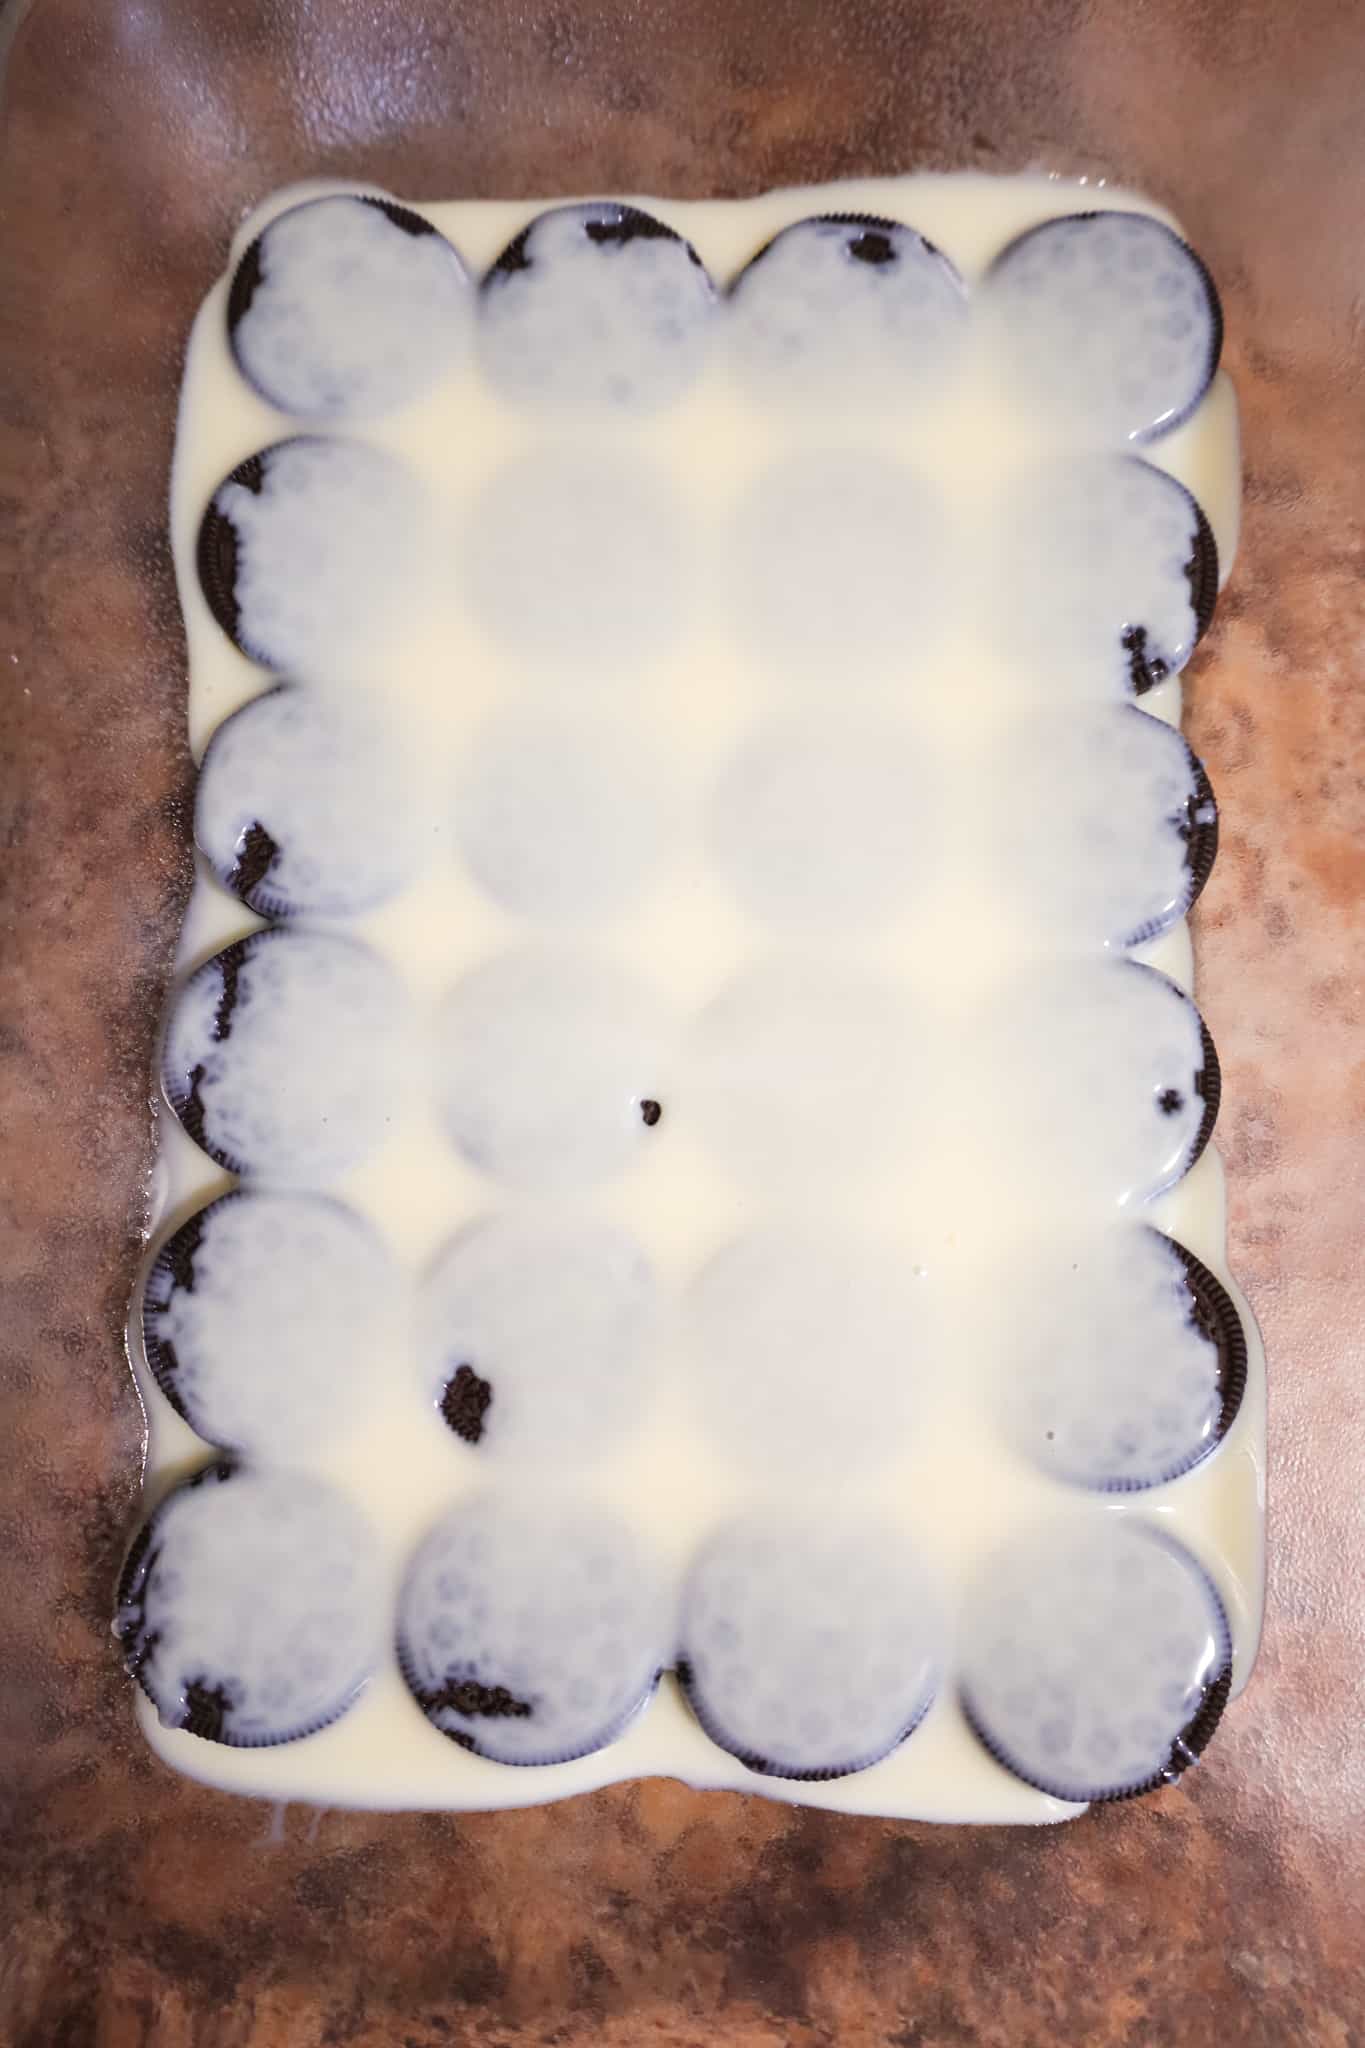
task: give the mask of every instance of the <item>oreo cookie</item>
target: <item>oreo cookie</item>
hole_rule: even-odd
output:
[[[803,1516],[768,1508],[724,1525],[709,1538],[691,1566],[683,1589],[677,1674],[692,1711],[709,1737],[757,1774],[810,1782],[837,1778],[868,1768],[895,1749],[918,1726],[933,1698],[942,1643],[935,1601],[896,1532],[873,1517],[838,1510]]]
[[[271,404],[304,420],[332,421],[385,414],[422,396],[466,354],[469,342],[472,290],[456,252],[424,217],[391,201],[362,195],[335,194],[303,202],[276,216],[249,245],[235,270],[228,294],[227,323],[232,354],[243,377]]]
[[[195,1213],[161,1247],[148,1272],[140,1301],[144,1356],[162,1392],[201,1437],[230,1450],[287,1460],[307,1458],[318,1444],[355,1426],[379,1387],[398,1285],[392,1259],[370,1226],[337,1202],[314,1196],[236,1192]]]
[[[794,223],[767,242],[736,277],[729,294],[726,340],[729,355],[748,392],[762,401],[818,403],[821,409],[894,405],[901,411],[939,389],[956,365],[967,325],[968,307],[963,280],[946,257],[912,228],[874,216],[834,213]]]
[[[1185,1548],[1140,1519],[1091,1512],[1016,1544],[996,1559],[967,1605],[960,1676],[962,1706],[978,1739],[1013,1775],[1058,1799],[1081,1802],[1127,1798],[1174,1781],[1203,1753],[1231,1688],[1231,1639],[1224,1607],[1205,1570]]]
[[[895,723],[844,718],[837,724],[786,718],[761,727],[737,750],[710,803],[709,839],[725,881],[747,910],[782,931],[826,933],[877,925],[911,909],[921,897],[930,863],[936,821],[934,791],[926,786],[923,750]]]
[[[1237,1416],[1247,1381],[1247,1346],[1237,1311],[1222,1285],[1190,1252],[1154,1229],[1142,1225],[1075,1242],[1067,1255],[1040,1258],[1004,1285],[1011,1304],[998,1338],[1001,1393],[1010,1434],[1023,1453],[1048,1475],[1071,1485],[1117,1494],[1158,1486],[1191,1470],[1215,1449]]]
[[[1079,1217],[1101,1203],[1133,1208],[1172,1187],[1199,1159],[1212,1133],[1221,1089],[1217,1057],[1198,1010],[1182,989],[1155,969],[1128,960],[1060,965],[1047,976],[1020,978],[1001,990],[979,1025],[973,1055],[980,1086],[975,1114],[964,1138],[981,1133],[983,1169],[1022,1198],[1041,1184]]]
[[[276,443],[241,462],[214,491],[199,528],[195,561],[201,588],[215,620],[248,658],[303,681],[348,681],[373,674],[391,633],[405,620],[420,593],[430,519],[418,478],[398,458],[366,444],[340,438],[300,437]]]
[[[639,1104],[660,1099],[659,1078],[671,1030],[667,1005],[613,961],[549,946],[531,946],[497,956],[472,970],[447,996],[436,1019],[437,1096],[447,1132],[464,1157],[496,1180],[521,1189],[552,1193],[599,1181],[623,1169],[649,1132]]]
[[[786,456],[764,469],[740,497],[725,541],[732,622],[755,665],[779,678],[784,691],[814,687],[824,705],[834,676],[847,699],[889,697],[899,705],[916,682],[957,600],[951,581],[952,549],[947,545],[948,509],[926,479],[892,455],[868,451],[811,449]]]
[[[1044,932],[1061,947],[1076,944],[1122,950],[1147,942],[1172,926],[1196,901],[1213,866],[1218,840],[1218,812],[1205,770],[1178,730],[1133,706],[1077,709],[1065,717],[1028,716],[1002,733],[993,776],[1001,795],[996,813],[981,820],[993,893],[1014,924]]]
[[[1021,399],[1094,439],[1145,441],[1170,431],[1192,413],[1218,370],[1223,328],[1221,309],[1209,272],[1194,251],[1163,223],[1141,212],[1095,211],[1050,220],[1018,236],[995,258],[977,300],[1004,345],[1010,381]]]
[[[805,1482],[836,1469],[851,1479],[904,1450],[920,1407],[933,1346],[921,1283],[903,1254],[847,1233],[831,1221],[821,1228],[791,1226],[758,1228],[722,1247],[700,1271],[686,1298],[688,1404],[719,1453],[755,1474],[786,1472]]]
[[[299,1740],[338,1719],[352,1706],[376,1666],[382,1644],[381,1595],[371,1532],[359,1512],[338,1491],[304,1474],[219,1463],[205,1467],[166,1496],[142,1527],[130,1551],[119,1585],[114,1626],[128,1669],[150,1699],[163,1725],[232,1747],[255,1748]]]
[[[229,1171],[295,1187],[339,1175],[374,1150],[386,1133],[402,1088],[407,1056],[406,997],[393,972],[365,946],[320,933],[269,927],[224,949],[192,973],[173,998],[163,1047],[162,1074],[166,1097],[192,1139]]]
[[[640,1419],[654,1390],[652,1346],[657,1293],[652,1272],[640,1248],[625,1234],[592,1218],[552,1213],[493,1217],[464,1230],[440,1255],[422,1288],[418,1318],[419,1344],[428,1392],[454,1434],[489,1458],[547,1461],[585,1469]]]
[[[1027,474],[1003,495],[992,573],[1007,656],[1070,690],[1111,697],[1140,696],[1182,671],[1212,620],[1219,580],[1217,545],[1202,509],[1185,486],[1156,466],[1131,456],[1083,455]]]
[[[687,1050],[687,1095],[696,1130],[723,1165],[753,1187],[828,1190],[869,1182],[903,1160],[915,1136],[921,1047],[914,1006],[901,986],[851,965],[836,969],[794,955],[761,958],[724,985],[693,1023]]]
[[[423,823],[420,778],[378,705],[283,685],[251,701],[216,728],[200,768],[195,801],[195,838],[220,880],[262,917],[281,920],[305,914],[344,915],[365,910],[397,893],[418,864]]]
[[[409,1565],[400,1600],[397,1652],[404,1679],[419,1707],[438,1730],[463,1748],[502,1763],[526,1766],[556,1764],[603,1748],[620,1734],[651,1696],[672,1641],[665,1589],[633,1531],[584,1502],[478,1495],[464,1501],[429,1533]]]
[[[605,716],[591,717],[582,706],[568,717],[542,707],[498,716],[481,729],[460,762],[453,819],[461,851],[478,884],[499,903],[538,920],[596,924],[635,901],[654,883],[676,840],[680,802],[678,765],[659,731],[614,705]]]
[[[568,695],[621,679],[637,689],[641,673],[670,653],[688,629],[693,536],[685,520],[685,502],[665,470],[640,451],[566,440],[514,455],[494,471],[477,494],[461,538],[458,561],[464,599],[492,641],[519,660],[542,689],[549,677]]]
[[[478,315],[478,353],[489,383],[506,399],[548,411],[589,406],[606,416],[645,414],[676,400],[697,376],[708,353],[716,307],[715,290],[692,246],[651,215],[629,205],[605,201],[553,208],[533,219],[504,250],[480,284]]]

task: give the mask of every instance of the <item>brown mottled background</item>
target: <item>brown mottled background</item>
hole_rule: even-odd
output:
[[[1,2048],[447,2048],[459,2043],[754,2048],[1223,2044],[1359,2048],[1365,2037],[1365,1053],[1360,1027],[1365,888],[1365,374],[1361,369],[1365,218],[1365,7],[1343,0],[564,0],[35,0],[9,0],[0,164],[0,674],[4,719],[0,1073],[4,1406],[0,1427]],[[268,1811],[178,1782],[142,1749],[106,1628],[110,1586],[137,1486],[140,1417],[119,1345],[149,1158],[147,1063],[187,874],[182,649],[162,520],[180,353],[188,321],[244,208],[276,183],[311,171],[361,175],[422,196],[624,188],[721,195],[836,173],[962,163],[1109,169],[1178,210],[1222,283],[1246,427],[1247,521],[1235,582],[1192,672],[1193,731],[1223,798],[1225,849],[1199,918],[1203,1000],[1224,1056],[1234,1258],[1264,1325],[1272,1362],[1272,1556],[1268,1639],[1252,1688],[1187,1786],[1054,1832],[950,1831],[821,1815],[660,1782],[615,1789],[553,1810],[466,1819],[290,1811],[276,1841]]]

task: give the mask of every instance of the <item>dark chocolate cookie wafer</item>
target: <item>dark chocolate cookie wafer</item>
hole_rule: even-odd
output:
[[[379,196],[334,194],[297,204],[275,217],[247,247],[234,273],[228,295],[227,325],[234,358],[246,379],[273,405],[304,420],[331,421],[385,414],[422,396],[468,352],[472,292],[457,253],[422,215]]]
[[[1158,1486],[1189,1471],[1216,1449],[1238,1413],[1246,1383],[1248,1349],[1238,1313],[1221,1282],[1184,1248],[1149,1226],[1123,1226],[1031,1260],[1027,1273],[1002,1277],[1012,1304],[1001,1326],[1000,1395],[1010,1434],[1024,1454],[1048,1474],[1071,1484],[1117,1494]]]
[[[1182,670],[1211,622],[1219,584],[1218,552],[1209,521],[1190,491],[1165,471],[1131,456],[1085,454],[1027,473],[1002,494],[991,572],[1004,657],[1053,684],[1060,675],[1066,694],[1092,702],[1144,694]]]
[[[1170,431],[1193,411],[1217,371],[1222,341],[1222,316],[1217,294],[1203,262],[1170,228],[1147,214],[1114,210],[1074,214],[1040,224],[1015,239],[998,256],[981,288],[978,303],[1009,344],[1006,358],[1017,397],[1099,439],[1144,441]]]
[[[422,1287],[417,1321],[425,1388],[454,1434],[486,1457],[502,1461],[528,1459],[584,1470],[639,1420],[656,1388],[653,1342],[657,1306],[655,1278],[640,1248],[623,1232],[588,1216],[553,1212],[490,1217],[461,1232],[441,1253]]]
[[[1198,1161],[1212,1132],[1221,1089],[1213,1042],[1192,1000],[1176,983],[1149,966],[1126,960],[1068,962],[1010,980],[981,1012],[974,1043],[980,1097],[975,1115],[964,1129],[964,1144],[979,1135],[982,1168],[1021,1197],[1041,1186],[1062,1209],[1096,1222],[1107,1207],[1134,1208],[1170,1188]]]
[[[172,999],[161,1067],[166,1097],[194,1141],[228,1170],[295,1187],[333,1178],[377,1146],[391,1120],[406,1071],[407,1015],[405,992],[390,968],[365,946],[320,933],[268,928],[224,949],[191,974]]]
[[[123,1644],[126,1662],[165,1725],[235,1747],[258,1747],[298,1740],[335,1720],[351,1706],[374,1668],[382,1643],[382,1608],[371,1534],[361,1514],[335,1489],[299,1472],[257,1470],[221,1462],[204,1468],[169,1494],[144,1524],[133,1544],[120,1582],[114,1631]]]
[[[446,996],[435,1023],[439,1106],[450,1138],[467,1159],[498,1181],[529,1191],[560,1192],[600,1181],[624,1168],[641,1145],[653,1144],[659,1118],[641,1116],[642,1101],[663,1102],[659,1074],[671,1051],[669,1006],[650,988],[609,959],[549,946],[528,946],[497,955],[472,971]]]
[[[941,1648],[935,1602],[897,1532],[872,1517],[832,1510],[822,1514],[760,1509],[715,1531],[694,1561],[683,1592],[678,1676],[693,1711],[710,1738],[758,1774],[819,1781],[863,1770],[890,1752],[916,1727],[931,1702]]]
[[[309,436],[278,442],[241,462],[215,490],[199,527],[196,556],[199,581],[210,610],[223,629],[251,660],[302,680],[338,683],[374,673],[392,634],[419,597],[430,522],[421,487],[413,472],[396,457],[358,441]]]
[[[222,881],[262,916],[276,920],[306,914],[343,915],[367,909],[397,893],[418,865],[431,824],[422,801],[422,778],[397,732],[371,702],[283,685],[251,701],[216,729],[200,769],[195,802],[195,839]]]
[[[519,404],[545,409],[590,406],[609,417],[654,410],[679,396],[699,373],[708,350],[716,308],[715,291],[695,251],[675,232],[642,210],[610,200],[555,208],[532,220],[505,249],[484,278],[479,293],[478,347],[485,374],[499,392]]]
[[[1125,950],[1153,939],[1189,911],[1207,880],[1218,848],[1218,813],[1206,771],[1177,729],[1131,705],[1076,708],[1064,714],[1026,714],[1003,729],[990,766],[1002,797],[994,815],[987,809],[978,826],[993,898],[1015,928],[1055,947]]]
[[[303,1462],[320,1443],[355,1426],[381,1388],[399,1288],[393,1262],[374,1230],[341,1204],[321,1197],[238,1192],[222,1198],[194,1214],[162,1246],[148,1271],[142,1295],[142,1333],[146,1360],[163,1393],[201,1436],[232,1451]]]
[[[1080,1801],[1121,1799],[1173,1781],[1198,1757],[1211,1735],[1229,1690],[1231,1649],[1227,1615],[1207,1572],[1185,1548],[1141,1520],[1097,1511],[1019,1542],[992,1562],[967,1606],[960,1680],[964,1710],[979,1739],[1013,1774],[1060,1799]]]
[[[648,1700],[672,1645],[667,1593],[633,1531],[584,1502],[481,1495],[467,1499],[432,1530],[412,1559],[401,1594],[397,1653],[405,1681],[421,1709],[439,1730],[464,1748],[509,1765],[545,1765],[585,1755],[610,1743]]]
[[[795,223],[768,241],[739,274],[730,290],[725,331],[726,349],[751,398],[759,404],[809,398],[827,418],[831,409],[893,406],[899,416],[938,391],[957,365],[968,318],[966,290],[951,261],[912,228],[873,215],[831,214]]]

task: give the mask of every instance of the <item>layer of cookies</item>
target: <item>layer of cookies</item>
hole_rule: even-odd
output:
[[[1140,201],[1040,179],[889,180],[735,203],[395,207],[285,193],[248,224],[194,331],[182,409],[172,519],[189,638],[201,864],[166,1045],[158,1243],[132,1345],[148,1397],[152,1499],[220,1446],[230,1460],[161,1511],[122,1612],[161,1753],[197,1776],[274,1796],[381,1805],[519,1804],[650,1771],[865,1811],[1039,1819],[1169,1770],[1249,1664],[1259,1623],[1262,1370],[1254,1328],[1225,1271],[1213,1049],[1191,1000],[1185,914],[1217,844],[1213,794],[1178,734],[1179,676],[1236,548],[1236,418],[1201,269]],[[1107,252],[1092,227],[1027,232],[1095,206],[1121,215]]]

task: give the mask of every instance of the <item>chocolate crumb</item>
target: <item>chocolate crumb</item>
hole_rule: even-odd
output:
[[[635,239],[676,241],[681,239],[675,231],[653,217],[637,209],[623,206],[617,210],[615,218],[586,220],[583,224],[586,237],[596,244],[613,244],[624,245]]]
[[[893,263],[897,260],[895,250],[888,235],[877,231],[864,231],[847,244],[848,255],[856,260],[874,266],[881,266]]]
[[[461,1363],[447,1384],[440,1405],[440,1411],[444,1419],[457,1436],[467,1443],[476,1444],[482,1439],[485,1414],[492,1401],[491,1383],[478,1375],[468,1363]]]
[[[235,1703],[223,1685],[210,1686],[201,1681],[193,1681],[186,1687],[185,1710],[180,1725],[187,1732],[211,1741],[221,1741],[226,1719]]]
[[[470,1718],[530,1718],[533,1711],[531,1704],[512,1695],[506,1687],[499,1685],[488,1686],[474,1679],[448,1680],[439,1687],[424,1690],[419,1696],[420,1703],[429,1715],[442,1710],[451,1710]]]
[[[238,838],[233,865],[225,879],[228,887],[240,896],[247,897],[266,877],[280,854],[279,844],[258,819],[247,827]]]
[[[1144,625],[1126,627],[1121,636],[1121,644],[1128,656],[1129,678],[1135,695],[1143,695],[1164,679],[1169,672],[1169,665],[1162,656],[1147,654],[1148,632]]]

